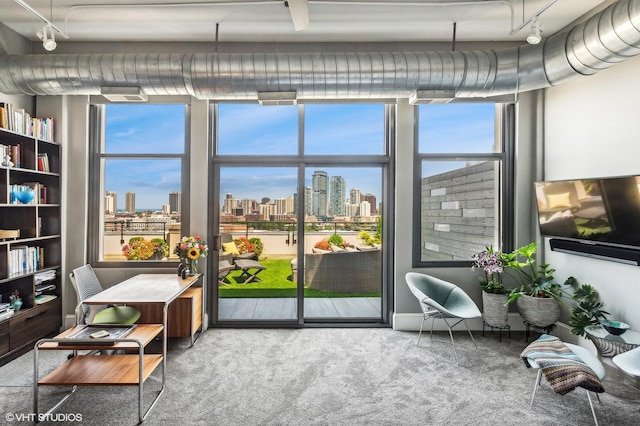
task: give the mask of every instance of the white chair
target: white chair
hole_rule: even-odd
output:
[[[594,371],[601,381],[605,376],[605,369],[601,362],[587,349],[576,345],[564,342],[567,347],[590,368]],[[530,408],[532,408],[537,389],[541,382],[542,376],[542,369],[540,369],[538,364],[531,358],[527,357],[527,360],[531,368],[536,368],[538,371],[530,404]],[[592,402],[589,390],[586,390],[587,396],[595,424],[597,426],[598,422],[596,416]],[[596,393],[599,403],[600,399],[598,393]]]
[[[617,355],[612,358],[612,361],[622,370],[626,373],[632,376],[640,377],[640,346],[631,350]]]
[[[477,350],[477,345],[465,320],[481,317],[481,313],[474,301],[460,288],[454,284],[425,274],[410,272],[405,275],[407,283],[414,296],[419,300],[423,313],[423,317],[417,344],[419,343],[424,323],[430,317],[432,321],[430,337],[432,337],[434,322],[436,318],[443,320],[447,325],[456,360],[459,365],[458,357],[451,328],[460,323],[464,323]],[[457,319],[456,323],[450,324],[449,319]]]

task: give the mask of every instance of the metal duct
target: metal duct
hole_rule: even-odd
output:
[[[552,36],[539,45],[496,50],[460,52],[290,53],[137,54],[113,54],[29,55],[0,57],[0,92],[7,94],[46,95],[77,94],[87,95],[100,94],[100,87],[119,86],[138,86],[148,95],[190,95],[203,99],[233,100],[256,99],[258,92],[297,92],[298,99],[366,99],[407,97],[417,90],[454,90],[457,97],[484,97],[540,89],[555,85],[580,75],[590,75],[640,53],[640,0],[621,0],[568,31]]]

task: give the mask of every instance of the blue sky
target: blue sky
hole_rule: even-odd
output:
[[[306,155],[337,155],[384,154],[384,106],[377,104],[334,105],[326,104],[306,105],[305,110],[304,137]],[[219,109],[219,154],[224,155],[296,155],[298,148],[298,106],[262,107],[256,104],[220,104]],[[180,153],[184,150],[185,109],[183,105],[117,104],[107,105],[106,136],[106,153]],[[493,108],[483,104],[449,104],[445,105],[424,105],[420,107],[420,152],[490,152],[493,141]],[[160,209],[163,204],[168,204],[168,192],[180,190],[180,166],[178,160],[159,159],[150,161],[130,160],[107,160],[105,190],[118,192],[118,209],[124,209],[125,192],[136,192],[136,208]],[[296,190],[297,170],[293,167],[250,167],[234,168],[224,167],[221,176],[221,198],[229,191],[237,199],[268,197],[272,199],[291,196]],[[370,167],[350,167],[330,168],[312,165],[307,168],[305,175],[305,186],[311,186],[311,176],[315,170],[324,170],[331,176],[345,177],[347,198],[351,188],[358,188],[363,193],[373,193],[381,202],[381,171]],[[443,162],[436,167],[429,167],[430,172],[450,168],[452,164]]]

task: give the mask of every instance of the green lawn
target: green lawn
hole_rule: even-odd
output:
[[[229,285],[219,285],[219,298],[257,298],[280,297],[296,297],[297,292],[295,283],[291,281],[292,280],[290,263],[291,259],[266,259],[259,262],[268,268],[260,272],[258,276],[262,281],[246,284],[241,284],[242,280],[238,278],[241,274],[241,271],[233,271],[227,275],[227,281]],[[304,293],[304,297],[379,297],[380,293],[338,293],[326,292],[305,288]]]

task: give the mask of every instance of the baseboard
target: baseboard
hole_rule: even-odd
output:
[[[419,331],[423,317],[423,315],[419,313],[394,313],[393,318],[393,329],[400,331]],[[509,313],[508,318],[508,324],[513,331],[524,331],[525,327],[519,314],[517,313]],[[477,318],[475,319],[467,320],[467,324],[472,331],[482,331],[483,325],[482,318]],[[446,331],[447,327],[442,320],[436,320],[434,324],[434,330],[442,331]],[[464,326],[460,324],[456,329],[464,330]],[[431,327],[431,320],[428,320],[426,326]],[[485,326],[485,330],[490,330],[489,326]]]

